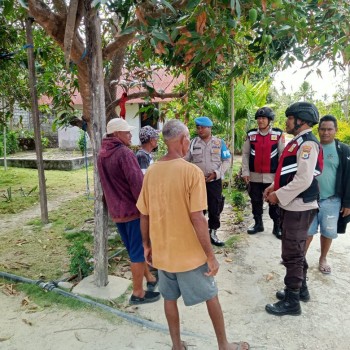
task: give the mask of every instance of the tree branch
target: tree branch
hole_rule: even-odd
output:
[[[66,4],[64,0],[53,0],[53,4],[55,9],[56,9],[59,14],[64,16],[67,15],[67,8]]]
[[[162,93],[155,91],[154,90],[151,94],[149,91],[140,91],[142,92],[133,93],[127,96],[127,100],[131,100],[137,98],[141,98],[150,97],[155,98],[157,97],[162,99],[169,98],[182,98],[184,97],[186,93],[185,92],[173,93]],[[112,110],[118,106],[120,99],[118,98],[108,105],[106,109],[106,114],[108,115]]]

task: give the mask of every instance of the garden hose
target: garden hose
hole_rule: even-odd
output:
[[[0,272],[0,277],[9,280],[16,282],[22,283],[26,283],[36,285],[43,289],[47,291],[54,292],[60,295],[67,297],[73,298],[80,301],[114,314],[127,321],[134,324],[140,325],[143,327],[164,333],[169,334],[168,327],[161,324],[138,317],[119,310],[100,303],[94,301],[88,298],[80,296],[76,294],[60,289],[55,281],[47,282],[40,280],[32,280],[27,278],[4,272]],[[181,334],[189,336],[200,338],[207,338],[207,336],[185,331]]]

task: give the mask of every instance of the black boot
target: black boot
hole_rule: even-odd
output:
[[[272,304],[268,304],[265,306],[265,310],[269,313],[277,316],[290,315],[299,315],[301,314],[301,310],[299,298],[300,290],[298,289],[291,289],[287,288],[286,290],[285,288],[285,298],[282,300],[276,303]]]
[[[275,220],[274,222],[273,229],[272,233],[277,237],[275,238],[282,239],[282,234],[280,226],[280,224],[279,220]]]
[[[219,239],[216,234],[216,230],[214,229],[209,229],[209,232],[211,243],[216,246],[223,246],[226,244],[223,241],[219,240]]]
[[[262,222],[262,217],[261,215],[259,216],[254,216],[255,224],[254,226],[248,228],[247,233],[250,234],[255,234],[259,232],[263,232],[264,231],[263,220]]]
[[[302,285],[300,289],[300,295],[299,293],[300,301],[307,302],[310,300],[310,296],[307,285],[306,280],[303,280]],[[276,298],[280,300],[284,300],[285,294],[285,288],[284,290],[278,291],[276,293]]]

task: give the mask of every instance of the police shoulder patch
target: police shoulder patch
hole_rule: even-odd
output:
[[[308,146],[304,145],[306,146],[302,146],[301,153],[301,158],[304,159],[308,159],[310,156],[311,150],[311,146]]]

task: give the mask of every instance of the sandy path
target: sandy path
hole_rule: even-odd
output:
[[[0,235],[5,234],[6,231],[11,230],[15,226],[23,226],[27,222],[32,219],[36,218],[40,218],[41,214],[40,203],[39,203],[34,206],[25,210],[21,211],[18,215],[8,214],[0,214]],[[56,209],[64,203],[84,194],[84,192],[71,192],[64,195],[65,196],[60,196],[53,199],[48,200],[47,206],[49,211]]]
[[[317,268],[319,249],[318,238],[313,242],[308,257],[310,267],[309,284],[312,301],[302,304],[303,314],[295,318],[291,316],[278,317],[267,314],[264,309],[266,303],[275,302],[274,292],[283,286],[284,267],[279,264],[280,256],[280,242],[271,233],[272,226],[265,213],[265,232],[250,237],[244,233],[238,249],[227,256],[219,251],[217,255],[222,265],[217,278],[220,298],[227,326],[227,333],[231,340],[249,340],[252,349],[282,350],[317,349],[327,349],[344,350],[350,349],[350,305],[348,296],[350,287],[349,267],[350,263],[350,231],[335,240],[329,255],[329,261],[333,268],[332,275],[322,275]],[[65,350],[70,349],[125,349],[156,350],[171,349],[169,335],[130,324],[115,317],[107,318],[97,313],[57,309],[52,307],[31,313],[27,307],[21,306],[22,296],[6,296],[0,292],[0,349],[22,350],[39,349]],[[179,302],[182,329],[195,333],[199,336],[184,336],[190,345],[189,349],[211,350],[216,348],[216,343],[204,304],[186,308]],[[165,324],[162,302],[139,307],[133,314]],[[231,226],[230,215],[226,215],[220,236],[226,236]]]

